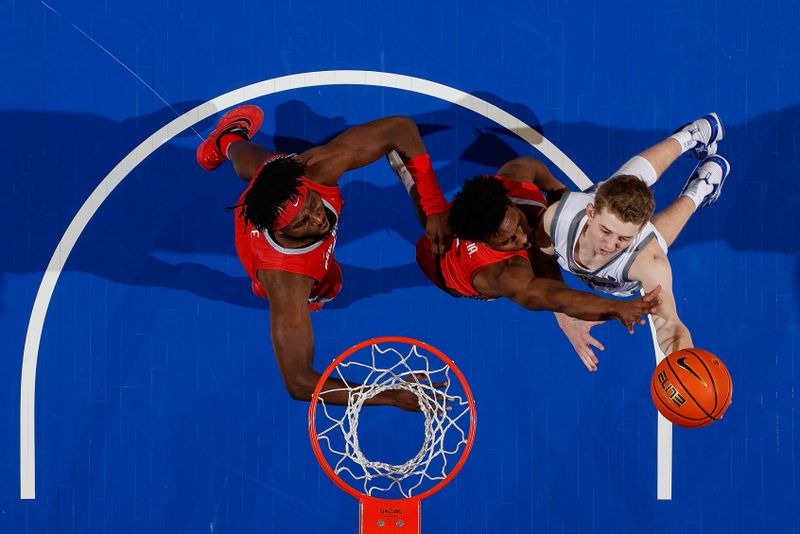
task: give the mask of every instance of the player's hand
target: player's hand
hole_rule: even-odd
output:
[[[428,216],[426,223],[426,234],[431,244],[431,248],[434,258],[440,259],[449,248],[452,242],[452,232],[449,227],[448,220],[448,211]]]
[[[447,387],[447,382],[437,382],[431,383],[427,375],[423,373],[410,376],[405,380],[408,382],[416,382],[422,385],[423,391],[423,402],[426,402],[424,398],[425,394],[429,397],[431,402],[440,405],[446,398],[445,394],[437,390]],[[419,412],[422,411],[420,404],[420,398],[413,392],[403,389],[389,390],[384,393],[391,395],[391,404],[403,410]],[[447,405],[446,410],[451,410],[451,407]]]
[[[658,296],[661,290],[660,285],[642,297],[625,301],[617,301],[617,310],[615,316],[626,328],[631,334],[635,324],[645,325],[647,321],[642,317],[654,312],[657,306],[662,302]]]
[[[391,396],[391,405],[404,410],[409,411],[420,412],[419,400],[417,396],[411,392],[403,389],[399,390],[395,390],[385,392]]]
[[[586,367],[589,372],[596,372],[599,361],[591,347],[592,345],[600,351],[604,351],[604,346],[590,334],[591,327],[602,324],[606,321],[586,321],[560,314],[556,314],[559,325]]]

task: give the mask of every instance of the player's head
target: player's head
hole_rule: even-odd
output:
[[[485,243],[493,249],[504,251],[514,251],[529,247],[527,231],[527,222],[524,215],[508,198],[508,193],[501,181],[492,176],[479,176],[466,181],[461,190],[455,197],[449,211],[449,224],[454,234],[461,239]]]
[[[303,241],[324,236],[329,232],[330,227],[325,208],[320,195],[308,187],[304,178],[305,167],[292,155],[275,158],[264,166],[241,202],[241,215],[248,224],[261,231],[271,230],[276,234],[291,240]]]
[[[634,176],[626,175],[618,175],[601,184],[597,190],[594,203],[587,206],[587,214],[588,218],[586,235],[590,243],[600,255],[610,255],[627,248],[651,217],[655,206],[652,193],[644,181]]]

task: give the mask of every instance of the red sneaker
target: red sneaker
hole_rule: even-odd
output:
[[[207,170],[213,170],[219,167],[227,158],[220,150],[218,143],[219,136],[233,128],[246,130],[248,140],[257,132],[263,121],[263,111],[256,105],[244,105],[231,110],[220,119],[214,131],[201,143],[196,152],[197,160],[200,166]]]
[[[309,302],[307,306],[308,306],[308,311],[311,312],[316,312],[322,310],[324,306],[325,302],[321,302],[317,301],[318,302]]]

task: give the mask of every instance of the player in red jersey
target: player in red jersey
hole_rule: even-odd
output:
[[[321,375],[313,369],[314,340],[309,312],[317,309],[337,295],[342,286],[342,271],[333,256],[342,205],[338,181],[344,172],[367,165],[393,150],[402,155],[422,196],[422,208],[427,216],[426,234],[432,239],[434,252],[440,254],[449,246],[450,234],[447,224],[447,205],[438,185],[424,145],[414,122],[407,117],[388,117],[348,129],[328,143],[297,154],[284,154],[268,150],[249,141],[261,125],[263,114],[257,106],[241,106],[224,115],[212,133],[197,149],[198,164],[211,171],[230,159],[237,175],[249,184],[235,206],[235,239],[237,253],[251,280],[252,289],[256,294],[269,300],[272,341],[278,365],[288,392],[295,399],[309,401]],[[404,390],[391,390],[371,398],[366,404],[392,405],[409,410],[418,410],[417,397]],[[341,391],[322,394],[327,403],[348,404],[347,394]],[[340,380],[329,378],[322,391],[344,388]]]
[[[487,300],[505,297],[530,310],[550,310],[555,312],[560,326],[573,344],[579,341],[576,337],[589,335],[567,320],[567,316],[590,321],[617,319],[632,333],[634,323],[645,324],[642,316],[652,312],[659,303],[659,286],[643,297],[628,301],[614,300],[571,289],[562,281],[560,271],[555,261],[532,245],[532,231],[549,203],[557,200],[567,190],[540,161],[529,157],[521,157],[510,161],[501,167],[495,176],[480,176],[467,181],[450,206],[449,221],[457,240],[439,261],[430,256],[430,240],[423,236],[417,244],[417,260],[422,270],[433,283],[451,295]],[[405,170],[400,159],[390,153],[388,161],[415,200],[413,179]]]

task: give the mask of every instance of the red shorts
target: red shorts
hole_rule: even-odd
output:
[[[315,283],[312,287],[308,299],[309,305],[309,309],[313,311],[321,309],[325,302],[333,300],[339,293],[342,287],[342,270],[339,264],[335,259],[331,258],[329,268],[325,277],[320,281]],[[251,284],[252,291],[258,296],[262,298],[268,298],[266,290],[260,282],[252,279]]]

